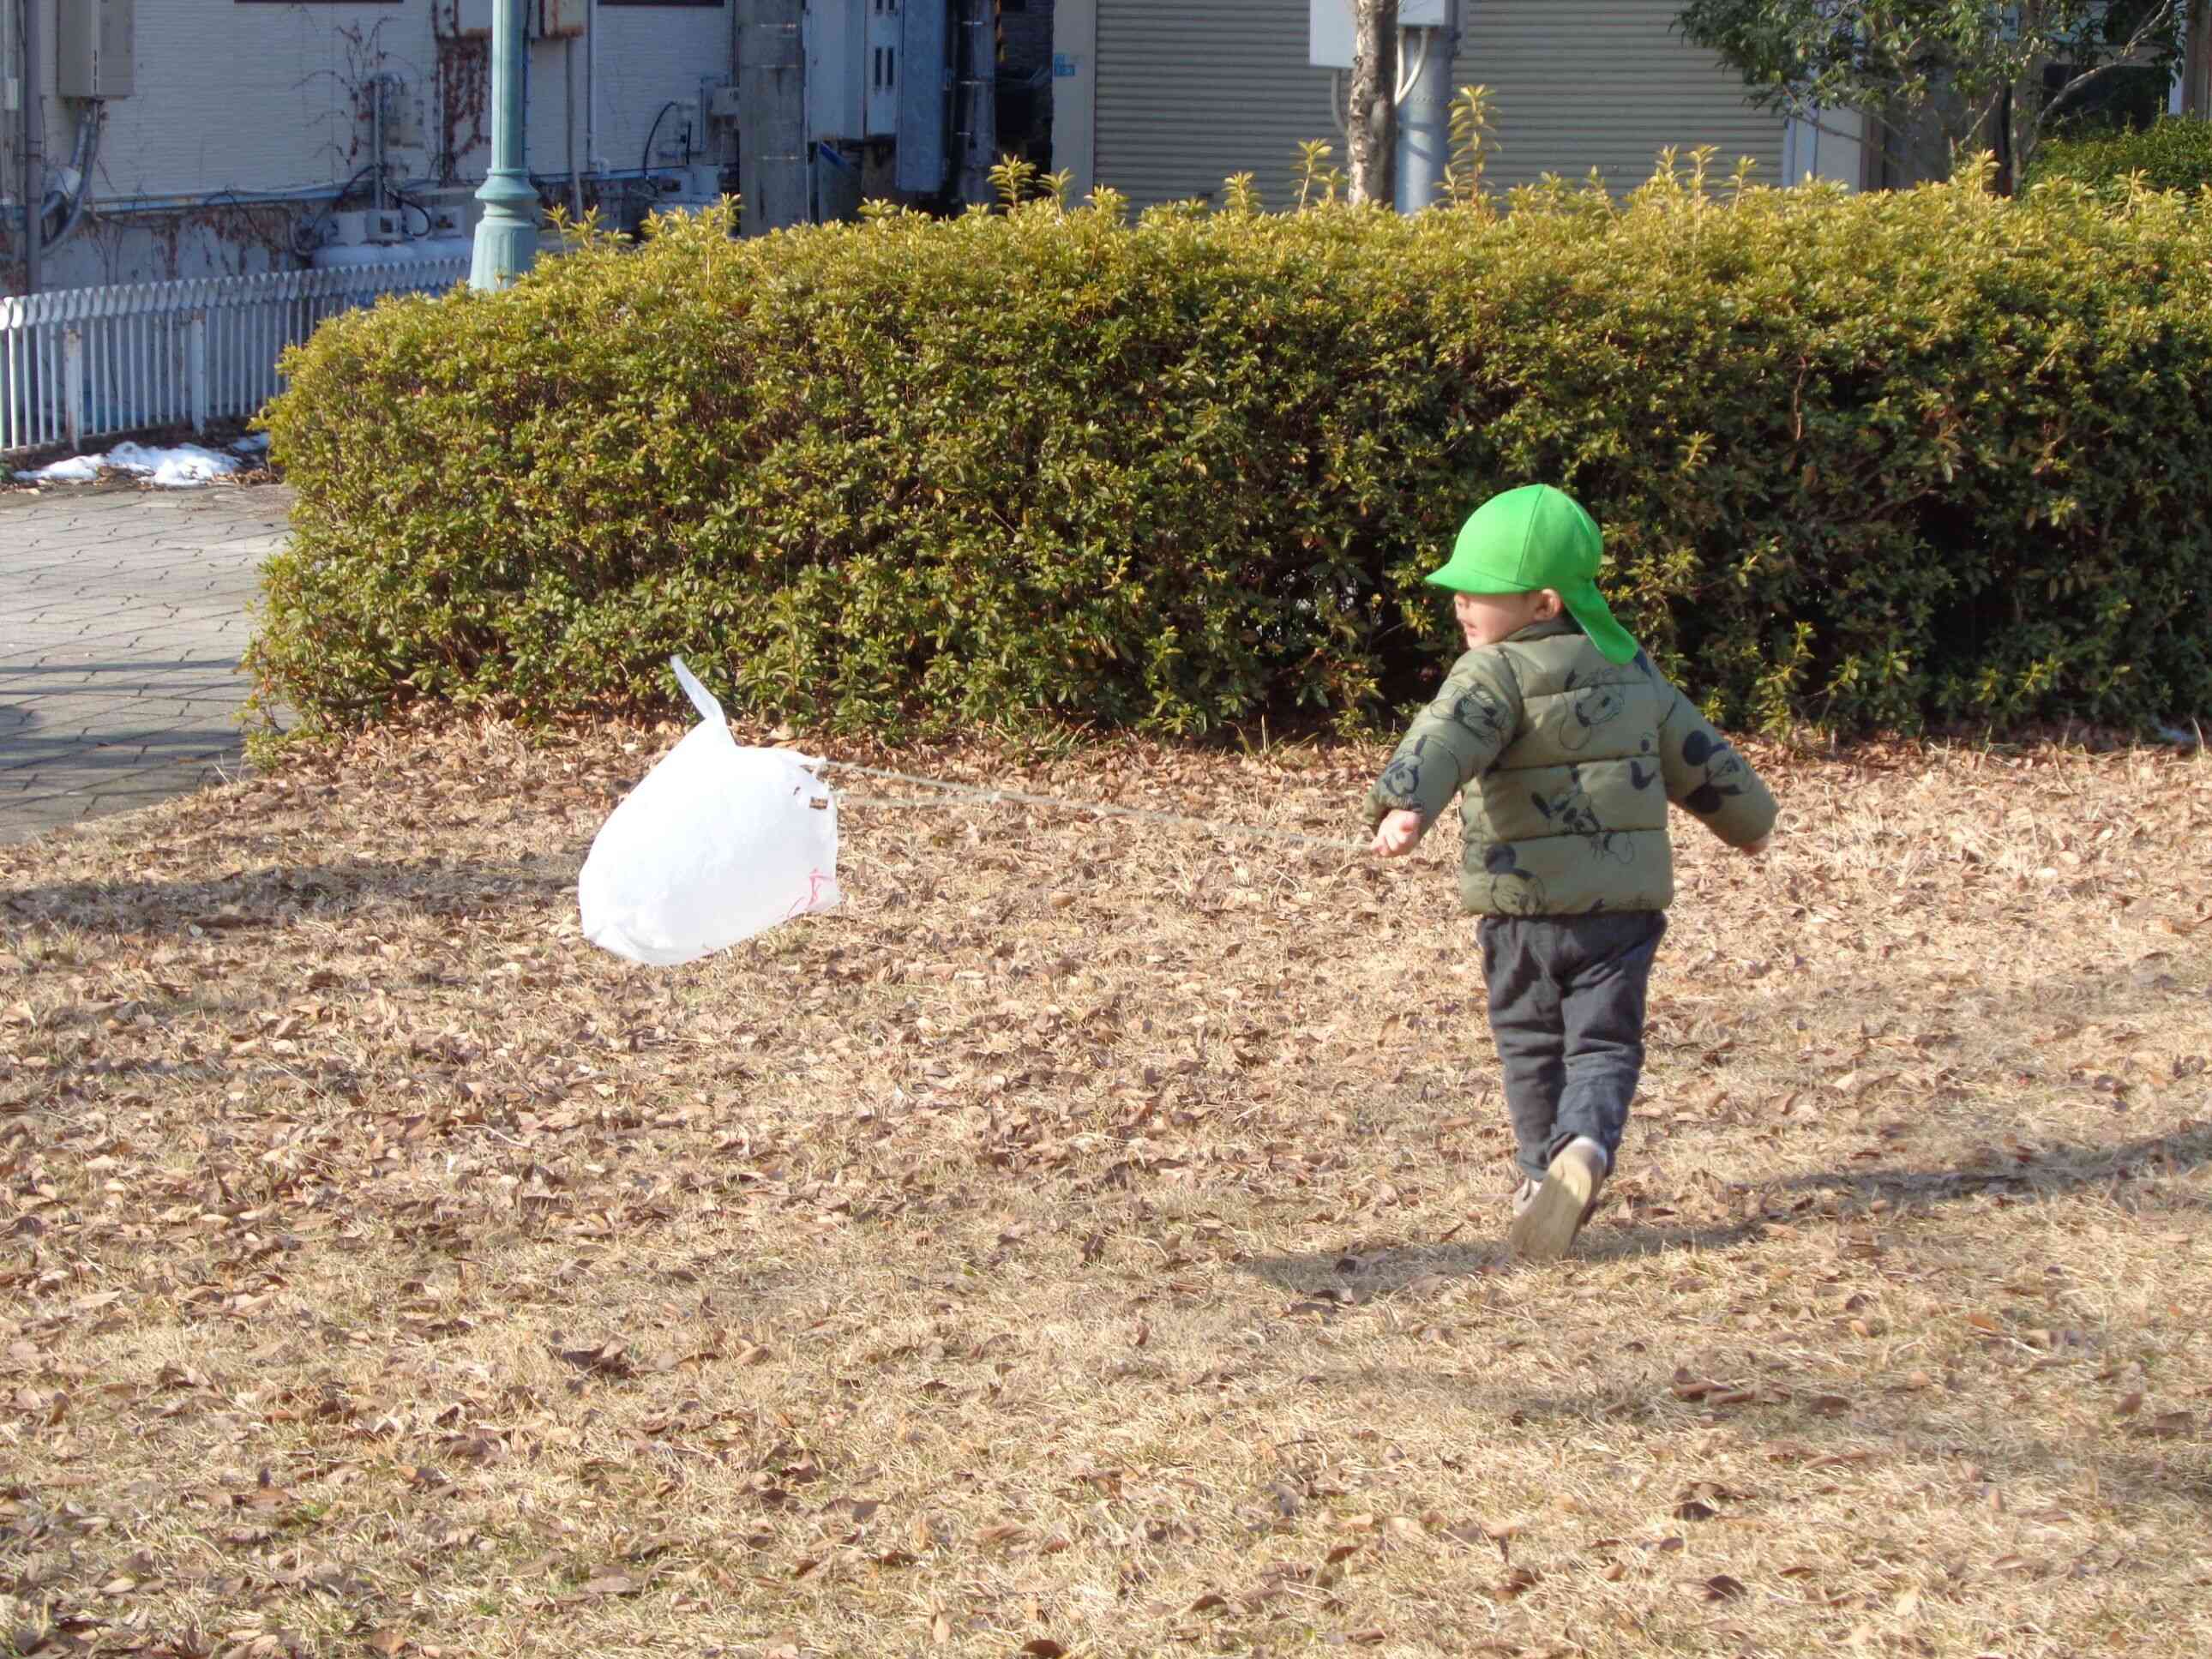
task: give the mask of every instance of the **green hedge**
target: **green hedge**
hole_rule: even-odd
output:
[[[1265,214],[1237,186],[1224,211],[1157,210],[1131,227],[1117,200],[936,222],[908,215],[736,242],[713,222],[668,222],[641,252],[601,246],[547,263],[509,295],[398,301],[331,322],[294,354],[269,422],[298,498],[294,545],[269,568],[265,629],[250,651],[261,692],[331,731],[432,697],[538,718],[670,702],[665,658],[681,651],[736,708],[823,729],[898,733],[1063,720],[1187,733],[1306,710],[1356,726],[1414,693],[1449,647],[1446,608],[1419,582],[1468,508],[1501,486],[1545,479],[1577,493],[1605,526],[1616,609],[1721,719],[1856,729],[2077,716],[2134,722],[2210,707],[2212,234],[2183,198],[2108,207],[2075,190],[2003,202],[1960,184],[1890,197],[1737,188],[1720,201],[1669,173],[1625,203],[1560,185],[1408,219],[1334,205]]]
[[[2052,140],[2038,148],[2026,182],[2029,188],[2065,179],[2109,195],[2125,194],[2135,174],[2150,189],[2197,192],[2212,183],[2212,123],[2199,118],[2163,118],[2145,130]]]

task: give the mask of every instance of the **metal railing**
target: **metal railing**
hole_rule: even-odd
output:
[[[0,455],[65,445],[80,451],[88,439],[187,424],[200,431],[211,418],[252,415],[281,388],[276,361],[286,347],[303,341],[327,318],[391,295],[443,290],[468,276],[469,258],[455,257],[376,265],[58,290],[33,295],[0,297]]]

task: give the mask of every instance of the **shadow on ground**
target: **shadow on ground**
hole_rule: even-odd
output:
[[[1886,1200],[1893,1210],[1919,1209],[1996,1192],[2034,1200],[2073,1191],[2105,1188],[2149,1170],[2170,1176],[2212,1164],[2212,1127],[2194,1126],[2106,1145],[2063,1143],[2042,1146],[2033,1163],[2000,1168],[1851,1167],[1744,1185],[1741,1200],[1750,1213],[1737,1222],[1705,1226],[1656,1226],[1601,1215],[1577,1244],[1576,1260],[1596,1263],[1678,1251],[1726,1249],[1757,1239],[1771,1222],[1786,1219],[1801,1225],[1792,1200],[1812,1192],[1844,1194],[1866,1205]],[[1478,1241],[1259,1258],[1245,1264],[1247,1270],[1285,1292],[1339,1304],[1389,1299],[1421,1280],[1520,1272],[1496,1237]],[[1503,1205],[1498,1216],[1472,1223],[1503,1233]],[[2205,1207],[2192,1200],[2181,1206],[2193,1212]],[[2212,1215],[2191,1215],[2199,1224],[2212,1224]]]
[[[196,926],[204,930],[250,930],[287,927],[302,920],[396,910],[442,915],[521,896],[544,897],[572,890],[583,860],[580,852],[525,856],[497,865],[424,860],[390,864],[355,861],[319,866],[274,866],[233,872],[212,880],[84,882],[0,889],[0,921],[131,933],[161,933]]]

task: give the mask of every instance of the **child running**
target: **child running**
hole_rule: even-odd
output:
[[[1462,908],[1478,916],[1490,1016],[1522,1172],[1509,1238],[1516,1255],[1541,1262],[1563,1256],[1589,1215],[1615,1161],[1643,1062],[1647,983],[1674,894],[1667,803],[1683,806],[1731,846],[1756,855],[1768,847],[1777,803],[1747,763],[1662,675],[1611,614],[1595,584],[1603,545],[1597,525],[1578,503],[1555,488],[1534,484],[1495,495],[1465,521],[1449,562],[1425,580],[1450,591],[1468,649],[1400,744],[1369,798],[1376,856],[1406,854],[1462,790]]]

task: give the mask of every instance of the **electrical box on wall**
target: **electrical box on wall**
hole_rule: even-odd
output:
[[[107,99],[127,97],[133,92],[135,0],[59,0],[55,40],[57,93],[64,98]]]
[[[1310,62],[1312,65],[1346,70],[1352,67],[1355,38],[1352,0],[1310,0]],[[1449,25],[1449,0],[1401,0],[1398,20],[1401,28],[1444,27]]]

